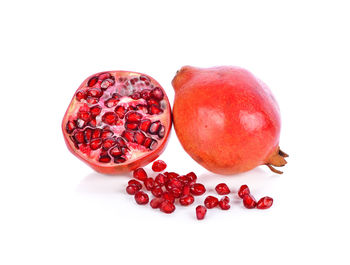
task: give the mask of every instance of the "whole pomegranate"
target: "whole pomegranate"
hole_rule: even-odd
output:
[[[87,78],[79,87],[69,105],[62,122],[62,130],[67,147],[72,153],[97,171],[102,173],[111,174],[134,170],[151,162],[161,154],[165,147],[172,123],[171,118],[171,108],[165,92],[158,82],[149,76],[141,73],[122,71],[110,71],[95,74]]]
[[[278,104],[267,86],[248,71],[239,67],[227,66],[208,68],[198,68],[184,65],[177,73],[172,82],[175,92],[175,100],[173,108],[173,116],[176,133],[182,145],[192,158],[208,170],[221,174],[232,174],[247,171],[261,165],[267,165],[273,172],[283,173],[273,167],[283,166],[288,162],[283,158],[289,156],[279,149],[279,139],[281,123]]]

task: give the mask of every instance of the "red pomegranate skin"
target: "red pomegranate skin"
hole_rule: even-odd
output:
[[[281,125],[279,106],[268,87],[247,70],[232,66],[224,66],[209,68],[198,68],[184,65],[177,73],[172,82],[175,92],[175,98],[173,110],[173,116],[175,131],[185,151],[196,161],[210,171],[220,174],[234,174],[247,171],[264,164],[278,166],[287,162],[282,158],[288,156],[279,149],[279,140]]]

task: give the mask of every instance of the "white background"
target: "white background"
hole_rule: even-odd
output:
[[[0,201],[0,264],[255,264],[349,264],[349,207],[349,142],[350,38],[350,10],[345,1],[90,1],[33,1],[3,1],[0,5],[1,144]],[[149,74],[161,82],[172,102],[174,93],[170,83],[176,71],[183,65],[207,67],[217,65],[235,65],[247,68],[269,85],[280,105],[283,123],[280,143],[283,150],[291,154],[282,176],[271,173],[266,167],[260,167],[242,175],[225,177],[208,173],[197,164],[183,151],[173,131],[168,146],[161,158],[167,162],[169,170],[185,173],[195,170],[200,176],[200,181],[212,188],[219,182],[226,182],[235,191],[243,182],[248,184],[257,198],[268,194],[275,199],[273,207],[268,211],[245,210],[234,196],[231,211],[209,210],[205,220],[200,222],[195,219],[194,207],[180,208],[172,215],[166,215],[147,207],[139,206],[123,191],[129,176],[110,177],[98,174],[70,154],[64,143],[60,127],[61,120],[75,90],[88,75],[105,70],[132,70]]]

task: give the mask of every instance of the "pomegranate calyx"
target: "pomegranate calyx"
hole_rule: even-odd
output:
[[[278,174],[283,174],[283,172],[273,167],[282,167],[286,165],[287,163],[288,162],[284,159],[287,157],[289,157],[289,155],[281,150],[279,146],[274,153],[270,156],[265,164],[267,166],[268,166],[271,171]]]

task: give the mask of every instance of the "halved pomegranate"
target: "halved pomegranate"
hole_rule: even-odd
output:
[[[132,170],[144,166],[157,158],[164,151],[171,128],[171,108],[166,93],[157,81],[145,74],[123,71],[109,71],[95,74],[87,78],[80,86],[72,99],[63,119],[62,126],[64,138],[69,150],[76,156],[99,172],[109,174],[119,173]]]

